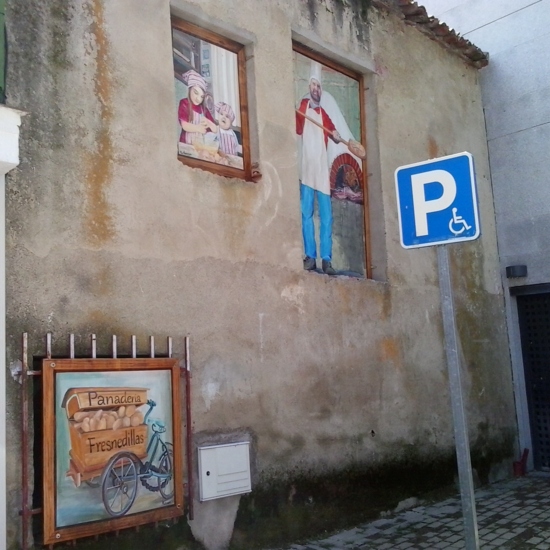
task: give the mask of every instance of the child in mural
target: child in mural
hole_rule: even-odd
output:
[[[188,87],[188,97],[181,100],[179,104],[178,113],[178,118],[182,129],[179,141],[191,145],[196,141],[202,141],[204,135],[208,132],[218,133],[218,127],[210,112],[204,105],[204,100],[207,89],[207,83],[201,75],[192,69],[182,75],[182,80]]]
[[[232,125],[235,119],[235,114],[233,108],[228,104],[224,102],[218,102],[216,105],[216,111],[218,114],[220,151],[226,154],[235,156],[242,152],[242,146],[239,144],[237,136],[235,132],[232,128]]]
[[[302,216],[302,229],[305,255],[303,268],[309,271],[316,269],[317,250],[313,217],[315,195],[317,197],[320,225],[320,251],[323,272],[334,276],[336,272],[332,266],[332,214],[331,195],[327,149],[329,139],[338,144],[341,138],[332,119],[321,104],[322,91],[321,76],[322,67],[318,62],[312,61],[309,83],[309,92],[302,99],[296,113],[296,132],[302,139],[300,197]]]

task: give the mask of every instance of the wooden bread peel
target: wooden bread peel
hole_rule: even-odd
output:
[[[351,139],[347,141],[340,137],[340,141],[346,145],[351,153],[358,157],[362,159],[366,159],[366,153],[365,149],[361,143]],[[311,118],[297,109],[294,110],[306,119],[325,131],[331,135],[331,131],[315,120]]]

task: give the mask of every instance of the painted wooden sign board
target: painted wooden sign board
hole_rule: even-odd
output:
[[[159,359],[43,359],[44,400],[43,435],[44,544],[66,541],[183,515],[183,494],[180,425],[179,373],[178,360],[159,357]]]

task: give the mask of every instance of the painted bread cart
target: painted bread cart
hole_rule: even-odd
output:
[[[139,482],[150,491],[160,493],[165,504],[172,503],[174,494],[173,469],[173,448],[171,443],[164,442],[161,435],[166,431],[163,421],[148,418],[157,403],[147,398],[148,388],[122,387],[88,387],[68,389],[62,403],[68,419],[71,448],[69,452],[69,468],[66,475],[72,479],[77,488],[84,482],[92,488],[101,488],[103,503],[108,514],[114,517],[123,516],[129,511],[136,498]],[[145,414],[141,408],[148,407]]]

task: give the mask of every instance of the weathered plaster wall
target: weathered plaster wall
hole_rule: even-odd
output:
[[[482,397],[487,391],[492,391],[499,380],[505,384],[506,390],[495,392],[490,401],[493,408],[497,402],[506,412],[502,418],[506,424],[511,416],[510,376],[498,261],[490,179],[484,128],[484,121],[477,72],[468,69],[458,59],[451,57],[441,48],[430,48],[421,34],[393,19],[385,17],[373,28],[372,41],[378,76],[379,118],[378,124],[381,154],[382,181],[391,181],[391,173],[398,165],[468,150],[474,154],[481,214],[482,238],[472,243],[451,246],[459,322],[466,362],[472,367],[469,372],[478,387],[471,387],[474,396]],[[405,251],[398,243],[398,223],[394,206],[396,199],[393,187],[388,186],[384,195],[387,230],[388,276],[394,292],[413,289],[415,293],[437,289],[437,265],[435,249]],[[426,321],[432,325],[431,315],[439,316],[439,302],[425,302],[414,315],[426,315]],[[469,413],[487,414],[485,399],[471,399]],[[408,36],[407,56],[396,37],[404,33]],[[396,299],[397,303],[408,309],[407,299]],[[418,344],[425,347],[425,338],[419,338]],[[403,311],[403,318],[409,323],[409,318]],[[492,326],[487,327],[487,314]],[[418,329],[427,330],[421,323]]]
[[[427,8],[489,54],[492,63],[481,74],[481,83],[486,120],[498,231],[500,263],[508,309],[510,349],[514,373],[520,447],[533,449],[529,459],[538,454],[536,439],[532,440],[526,389],[530,387],[525,377],[516,298],[508,293],[508,288],[515,286],[547,283],[549,270],[549,245],[547,237],[550,226],[547,204],[548,185],[545,176],[550,166],[550,160],[547,153],[550,132],[549,69],[547,54],[550,38],[547,31],[550,24],[550,2],[546,0],[522,0],[509,5],[505,3],[486,4],[478,2],[426,0]],[[526,265],[528,269],[527,277],[509,279],[505,277],[506,267],[513,265]]]
[[[147,334],[175,336],[180,354],[183,335],[192,334],[194,431],[201,432],[245,430],[254,438],[255,483],[342,471],[349,467],[369,469],[402,460],[417,463],[452,456],[452,425],[444,357],[435,250],[405,251],[399,247],[393,173],[398,165],[468,149],[476,157],[483,236],[479,241],[452,249],[458,313],[465,363],[472,442],[487,468],[511,454],[514,417],[497,263],[484,127],[476,71],[391,15],[369,10],[370,25],[363,24],[367,2],[269,0],[173,0],[172,10],[249,44],[254,138],[264,176],[258,185],[227,179],[181,165],[176,157],[169,1],[165,0],[133,1],[19,0],[9,3],[9,35],[12,42],[8,86],[9,104],[29,112],[22,125],[21,165],[10,178],[8,189],[8,361],[18,360],[20,332],[30,331],[34,354],[39,352],[41,334],[54,332],[54,353],[66,353],[66,333],[79,334],[79,350],[86,351],[85,336],[94,331],[106,351],[110,333],[119,334],[121,351],[129,348],[129,335],[138,334],[145,352]],[[368,61],[373,55],[377,72],[370,79],[368,119],[374,249],[378,252],[377,280],[332,278],[303,271],[293,112],[292,31],[315,37],[328,48]],[[16,541],[19,499],[19,385],[10,379],[8,488],[11,513],[8,541]]]

